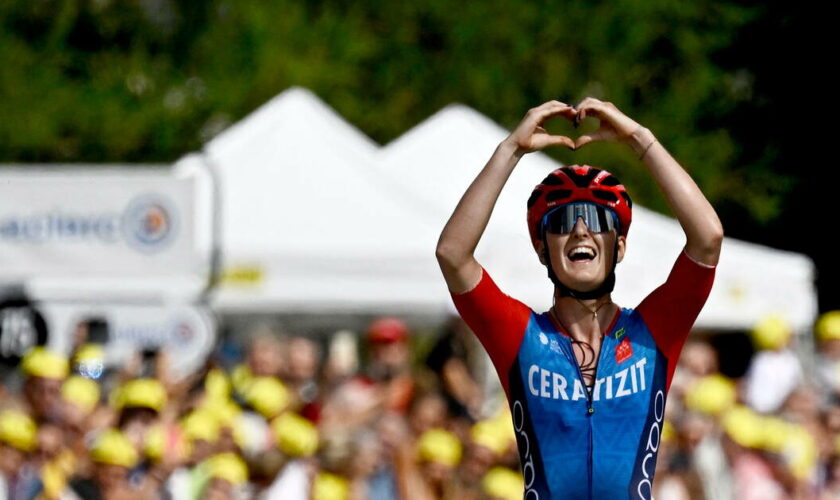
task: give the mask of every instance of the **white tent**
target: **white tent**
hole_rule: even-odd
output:
[[[219,311],[410,311],[433,313],[443,311],[445,288],[433,257],[435,237],[439,231],[423,213],[409,209],[401,198],[388,189],[388,180],[374,169],[378,146],[334,113],[308,91],[291,88],[212,141],[206,148],[206,158],[219,177],[221,196],[221,227],[225,280],[213,300]]]
[[[223,255],[229,277],[214,299],[219,310],[325,311],[330,310],[377,312],[397,310],[427,313],[441,312],[450,301],[432,253],[439,233],[461,195],[507,132],[478,113],[463,106],[449,106],[382,149],[307,91],[290,88],[207,145],[206,158],[220,176]],[[807,257],[727,239],[713,292],[698,322],[698,327],[747,328],[770,311],[785,315],[799,330],[810,326],[816,313],[813,263]],[[526,156],[515,171],[502,194],[477,255],[504,290],[538,310],[548,307],[552,288],[531,247],[525,223],[525,201],[534,185],[558,163],[538,153]],[[664,280],[685,241],[677,221],[636,206],[625,260],[619,265],[615,300],[624,307],[632,307]]]

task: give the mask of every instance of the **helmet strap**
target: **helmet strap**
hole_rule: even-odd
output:
[[[559,291],[561,297],[572,297],[581,300],[591,300],[600,298],[613,291],[615,284],[615,269],[617,264],[618,238],[617,236],[614,248],[613,262],[609,274],[601,284],[593,290],[589,291],[580,291],[572,289],[561,282],[554,272],[548,248],[548,244],[545,235],[544,228],[542,232],[543,250],[543,255],[545,260],[549,278]]]

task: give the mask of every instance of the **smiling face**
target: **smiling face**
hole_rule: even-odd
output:
[[[626,240],[624,236],[618,236],[615,230],[602,233],[590,232],[582,218],[578,218],[577,222],[571,232],[567,234],[546,233],[546,239],[551,258],[552,267],[555,274],[560,281],[569,288],[584,292],[596,289],[608,276],[612,267],[616,238],[618,238],[618,262],[622,261],[625,250]],[[539,252],[541,263],[546,264],[543,254],[543,244],[539,243]]]

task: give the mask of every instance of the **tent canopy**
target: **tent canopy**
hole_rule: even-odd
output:
[[[443,313],[450,300],[433,253],[439,233],[464,191],[508,132],[474,110],[456,104],[445,108],[388,145],[379,147],[307,90],[292,87],[213,140],[206,148],[204,158],[218,173],[221,195],[221,238],[226,279],[213,300],[221,311],[333,311]],[[809,328],[817,312],[813,262],[808,257],[726,238],[712,293],[696,324],[709,328],[749,328],[768,313],[782,313],[798,330]],[[539,311],[550,306],[552,288],[530,244],[525,221],[525,201],[536,183],[560,164],[538,152],[522,159],[501,195],[476,255],[505,291]],[[618,267],[614,300],[624,307],[634,307],[664,280],[686,241],[678,221],[636,206],[625,259]]]

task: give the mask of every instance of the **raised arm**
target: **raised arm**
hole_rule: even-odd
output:
[[[601,123],[600,129],[591,134],[579,137],[576,142],[576,148],[597,140],[616,140],[627,144],[639,155],[661,189],[682,227],[687,239],[685,250],[694,260],[713,267],[718,263],[723,235],[722,225],[715,211],[691,177],[656,139],[652,132],[626,116],[611,103],[603,102],[593,98],[587,98],[576,107],[581,120],[588,116],[598,118]]]
[[[441,233],[436,250],[436,255],[450,292],[463,293],[473,288],[481,278],[481,267],[474,257],[474,251],[485,229],[501,190],[521,157],[526,153],[552,146],[564,146],[574,149],[574,143],[569,137],[549,135],[542,126],[547,120],[558,115],[571,120],[577,112],[573,107],[557,101],[549,101],[529,111],[514,131],[498,146],[488,162],[464,194]]]

